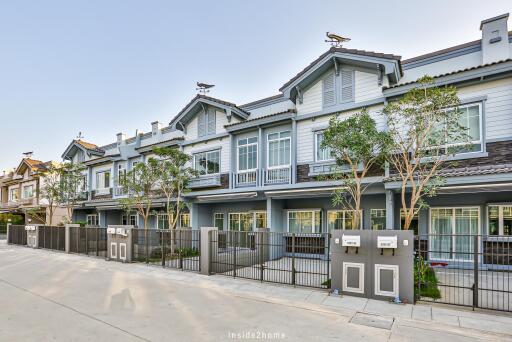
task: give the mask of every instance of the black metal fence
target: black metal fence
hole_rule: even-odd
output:
[[[194,271],[200,271],[200,230],[184,229],[169,230],[143,229],[132,229],[132,261],[171,268]]]
[[[97,227],[69,227],[69,249],[70,253],[84,254],[91,256],[106,257],[107,253],[107,228]]]
[[[211,231],[209,236],[210,246],[210,271],[215,274],[258,280],[262,282],[269,282],[323,288],[330,288],[330,234],[295,234],[272,232]]]
[[[504,311],[512,311],[512,236],[506,236],[434,234],[416,236],[415,275],[415,293],[418,300]]]
[[[38,226],[38,248],[40,248],[52,250],[65,251],[65,227],[51,226]]]
[[[27,245],[27,234],[24,225],[12,225],[9,227],[9,231],[8,242],[9,244],[26,245]]]

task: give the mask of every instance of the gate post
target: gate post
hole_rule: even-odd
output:
[[[11,225],[11,223],[7,223],[7,242],[8,244],[12,243],[12,238],[11,233],[12,235],[11,228],[12,223]]]
[[[65,227],[65,251],[66,253],[70,253],[71,235],[71,227],[78,227],[81,225],[77,224],[66,224]],[[79,239],[79,231],[78,233],[78,241]],[[77,252],[79,252],[78,249]]]
[[[473,263],[474,270],[474,274],[473,295],[473,311],[477,306],[478,308],[478,303],[479,295],[478,297],[479,287],[479,278],[478,280],[479,273],[478,269],[479,247],[479,240],[478,235],[475,235],[474,238],[473,255],[474,253],[474,265]]]
[[[211,248],[211,242],[209,237],[210,235],[209,231],[218,231],[217,227],[201,227],[200,230],[200,273],[206,275],[210,275],[211,257],[212,257]]]
[[[292,233],[292,285],[295,286],[296,278],[295,259],[295,233]]]

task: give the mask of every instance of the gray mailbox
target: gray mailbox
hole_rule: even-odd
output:
[[[37,226],[33,225],[26,225],[25,228],[27,236],[27,246],[30,247],[34,248],[38,248],[38,230]]]
[[[363,230],[335,230],[332,234],[331,250],[332,254],[332,275],[331,288],[336,289],[344,294],[387,300],[398,298],[411,304],[414,299],[414,291],[413,266],[414,258],[413,254],[414,236],[412,231],[383,230],[379,231]]]
[[[132,230],[133,226],[115,226],[109,225],[107,229],[107,260],[111,260],[123,262],[128,262],[128,263],[132,261]]]

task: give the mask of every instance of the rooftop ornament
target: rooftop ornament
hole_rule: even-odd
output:
[[[216,85],[210,84],[205,83],[197,82],[197,86],[196,90],[200,91],[198,92],[204,95],[205,94],[211,91],[209,89],[215,86]]]
[[[343,37],[338,35],[334,33],[326,32],[327,40],[324,41],[328,43],[329,43],[334,47],[342,47],[343,43],[347,42],[351,40],[350,38]]]

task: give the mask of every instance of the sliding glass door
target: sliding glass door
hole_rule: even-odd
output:
[[[473,235],[478,234],[480,221],[479,218],[479,207],[466,207],[464,208],[432,208],[430,214],[430,237],[429,242],[430,258],[440,260],[472,260],[473,256],[474,240]]]

